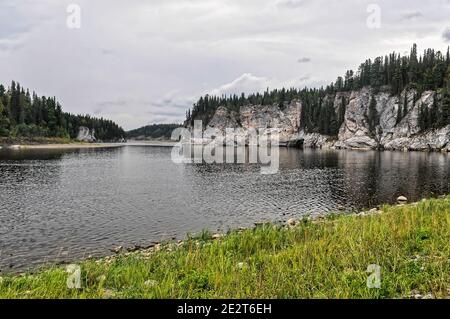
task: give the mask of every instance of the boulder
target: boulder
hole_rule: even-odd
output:
[[[90,131],[89,128],[82,126],[81,127],[80,125],[79,130],[77,137],[77,140],[84,142],[88,142],[91,143],[96,141],[95,134],[95,130]]]
[[[397,198],[397,202],[400,203],[405,203],[409,200],[404,196],[400,196]]]
[[[117,247],[113,247],[113,248],[109,250],[115,253],[116,254],[118,254],[124,250],[123,246],[115,246]]]
[[[290,219],[286,222],[287,226],[288,226],[292,227],[296,225],[297,223],[298,222],[294,219]]]
[[[212,239],[215,240],[219,239],[225,236],[222,234],[214,234],[213,236],[212,234]]]

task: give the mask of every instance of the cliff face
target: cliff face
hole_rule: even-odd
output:
[[[281,142],[285,143],[292,139],[299,131],[300,125],[301,104],[298,102],[293,102],[282,109],[276,105],[265,106],[259,105],[253,105],[243,106],[240,110],[239,114],[231,111],[224,107],[219,107],[211,120],[208,124],[208,127],[218,129],[223,131],[227,128],[239,128],[250,129],[271,128],[275,128],[279,129]]]
[[[367,116],[369,111],[369,107],[371,92],[369,88],[365,88],[359,91],[355,91],[351,93],[349,102],[346,109],[345,119],[339,131],[338,140],[335,144],[335,147],[342,148],[354,148],[359,149],[364,148],[368,149],[381,148],[392,150],[436,150],[447,149],[450,145],[450,126],[439,129],[421,132],[419,121],[419,110],[422,105],[430,110],[438,96],[435,91],[426,91],[414,101],[417,94],[415,90],[404,91],[400,96],[392,96],[388,93],[382,92],[373,95],[377,103],[377,113],[379,117],[379,123],[376,127],[375,132],[370,131]],[[398,118],[399,108],[402,108],[403,116]],[[406,106],[402,104],[406,102]]]
[[[95,131],[94,128],[91,132],[87,127],[80,126],[82,127],[79,127],[79,131],[77,136],[77,140],[81,141],[86,142],[92,143],[96,141],[95,135]]]
[[[392,150],[450,150],[450,125],[439,129],[421,132],[419,122],[419,111],[421,106],[432,108],[434,100],[441,98],[433,91],[425,91],[417,98],[417,92],[413,90],[404,91],[400,96],[394,96],[387,92],[381,91],[375,94],[368,86],[360,90],[351,92],[338,92],[334,98],[334,107],[337,115],[344,99],[346,108],[344,118],[337,137],[326,136],[316,133],[307,133],[301,130],[302,125],[300,121],[302,105],[300,101],[294,101],[280,108],[278,105],[263,106],[259,105],[242,106],[239,112],[231,112],[223,106],[218,108],[208,126],[222,130],[226,128],[278,128],[280,132],[280,142],[285,143],[295,140],[302,140],[304,147],[314,147],[356,149],[371,149],[382,148]],[[370,129],[368,117],[371,95],[376,99],[376,111],[378,119],[375,129]],[[399,119],[399,113],[403,116]]]

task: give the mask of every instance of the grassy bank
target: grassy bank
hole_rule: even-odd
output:
[[[77,143],[81,143],[74,140],[72,140],[68,138],[46,137],[0,137],[0,145],[27,145],[50,144],[62,144]]]
[[[105,259],[80,262],[81,272],[81,289],[68,289],[66,285],[67,275],[65,268],[52,268],[34,275],[6,276],[1,280],[0,297],[7,298],[219,298],[409,298],[413,295],[448,299],[450,291],[450,197],[423,201],[417,204],[402,206],[385,206],[378,212],[361,216],[351,215],[333,216],[317,221],[304,220],[292,227],[261,226],[250,230],[231,232],[225,237],[213,240],[208,232],[179,244],[169,244],[153,249]],[[371,289],[367,288],[367,267],[372,264],[381,266],[381,289]]]

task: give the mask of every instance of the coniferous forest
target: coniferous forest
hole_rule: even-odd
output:
[[[179,124],[153,124],[149,125],[134,130],[128,131],[126,134],[128,139],[135,139],[139,140],[146,139],[170,139],[173,131],[177,128],[183,126]]]
[[[341,105],[336,112],[334,105],[334,98],[338,92],[348,92],[370,86],[375,94],[381,91],[387,91],[392,95],[400,96],[404,90],[415,90],[417,100],[425,90],[434,90],[442,96],[439,102],[435,101],[435,106],[431,109],[421,108],[419,116],[420,125],[423,130],[440,127],[450,124],[450,52],[448,47],[446,54],[430,49],[425,50],[422,55],[418,54],[416,45],[414,43],[409,55],[403,56],[394,52],[383,57],[378,57],[373,60],[369,59],[360,65],[357,71],[349,70],[342,76],[338,77],[336,81],[325,87],[315,88],[284,88],[272,90],[267,89],[264,93],[256,93],[248,95],[214,96],[207,95],[200,98],[186,114],[187,124],[192,124],[194,119],[200,119],[207,124],[219,106],[225,106],[230,110],[238,112],[241,106],[250,104],[255,105],[270,105],[277,104],[282,108],[294,100],[302,101],[301,125],[305,132],[332,135],[336,135],[344,119],[346,101],[343,96]],[[377,119],[375,99],[371,99],[369,107],[369,126],[376,126]],[[398,120],[406,114],[406,110],[399,108]]]
[[[95,137],[101,141],[116,141],[125,137],[125,131],[111,120],[100,118],[95,118],[88,115],[76,115],[64,112],[60,103],[56,101],[56,97],[47,97],[43,96],[39,97],[36,93],[30,93],[28,89],[24,89],[20,84],[13,81],[8,88],[0,84],[0,137],[17,138],[35,138],[39,137],[75,139],[77,137],[79,127],[83,126],[95,131]]]

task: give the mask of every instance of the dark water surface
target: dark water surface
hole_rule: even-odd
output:
[[[170,159],[171,148],[140,146],[126,146],[112,149],[0,151],[0,268],[3,272],[20,271],[47,263],[108,254],[111,247],[119,245],[147,244],[176,237],[182,239],[188,233],[197,232],[205,228],[225,231],[229,228],[250,226],[259,221],[277,221],[335,210],[341,205],[353,210],[394,202],[397,196],[404,195],[413,201],[428,196],[450,193],[450,154],[386,152],[305,150],[280,149],[280,173],[273,175],[261,175],[259,166],[246,164],[239,165],[175,164]]]

